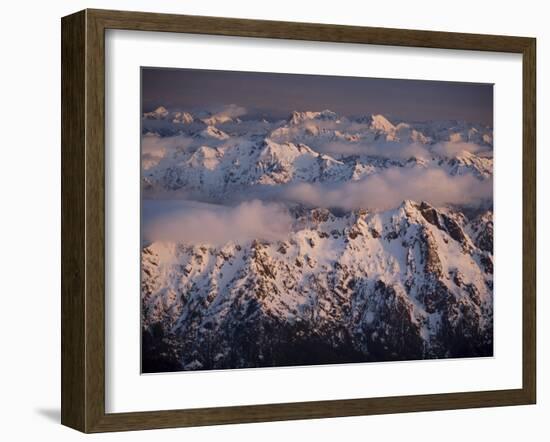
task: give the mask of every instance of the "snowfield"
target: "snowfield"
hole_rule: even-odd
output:
[[[458,121],[394,122],[381,115],[344,117],[327,110],[316,112],[293,112],[287,120],[274,121],[244,116],[237,106],[239,119],[222,113],[198,117],[188,112],[161,107],[143,115],[142,154],[142,302],[143,372],[152,372],[460,357],[492,356],[493,349],[493,240],[492,195],[493,153],[492,128]]]

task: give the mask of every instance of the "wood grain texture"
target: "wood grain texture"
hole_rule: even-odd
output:
[[[203,34],[316,41],[418,47],[483,51],[522,52],[530,39],[523,37],[414,30],[307,23],[197,16],[119,11],[88,10],[89,14],[101,21],[106,29],[119,29]]]
[[[531,38],[297,23],[96,10],[85,10],[62,19],[62,373],[62,423],[84,432],[114,431],[344,416],[528,404],[536,401],[535,301],[536,297],[536,218],[535,93],[536,51],[535,40]],[[521,53],[523,57],[523,361],[523,385],[521,389],[343,400],[111,414],[105,414],[105,81],[105,61],[104,34],[106,29],[155,31],[286,39]]]
[[[87,10],[86,28],[86,43],[85,48],[88,68],[86,74],[86,102],[87,106],[86,119],[86,232],[86,332],[87,357],[86,364],[87,369],[85,378],[87,391],[86,422],[86,431],[91,431],[105,415],[105,209],[105,69],[104,28],[100,20],[94,19]]]
[[[523,206],[523,319],[523,388],[530,399],[531,404],[536,402],[536,39],[530,39],[523,51]]]
[[[85,165],[84,157],[85,147],[85,55],[83,50],[85,38],[85,12],[79,12],[63,19],[62,34],[62,119],[61,136],[62,142],[61,175],[61,205],[62,261],[61,265],[62,293],[61,314],[62,322],[61,345],[62,354],[61,369],[62,381],[61,420],[63,424],[80,429],[85,428],[85,408],[86,404],[84,375],[86,351],[85,342],[85,255],[85,202],[84,187]]]

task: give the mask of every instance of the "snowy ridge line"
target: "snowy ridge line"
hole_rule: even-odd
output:
[[[219,247],[161,242],[152,243],[143,249],[142,288],[144,342],[146,353],[145,368],[159,371],[249,367],[492,355],[492,212],[484,212],[472,220],[451,209],[438,210],[428,204],[405,201],[399,208],[384,212],[353,211],[339,217],[324,209],[304,210],[295,216],[302,226],[282,241],[229,242]]]

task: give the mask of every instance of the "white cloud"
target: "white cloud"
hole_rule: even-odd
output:
[[[475,143],[455,141],[456,142],[449,141],[435,144],[432,148],[432,151],[438,155],[443,156],[450,158],[456,157],[464,152],[475,154],[484,151],[489,150]]]
[[[326,121],[306,121],[297,126],[285,127],[270,134],[273,140],[280,143],[303,141],[315,151],[338,158],[351,155],[366,155],[389,159],[408,159],[412,157],[429,159],[432,155],[427,146],[416,142],[387,140],[383,135],[377,138],[368,124],[363,123],[351,122],[344,117],[337,121],[330,120]]]
[[[337,141],[332,141],[325,143],[321,143],[315,147],[319,152],[331,155],[337,157],[351,155],[367,155],[390,159],[407,159],[413,157],[426,159],[430,157],[430,153],[426,147],[418,143],[407,143],[383,141],[378,141],[374,143]]]
[[[456,176],[450,176],[440,169],[389,169],[378,174],[372,175],[360,181],[346,183],[339,185],[328,185],[304,183],[290,186],[285,189],[282,194],[283,199],[318,207],[336,207],[348,210],[360,208],[367,208],[384,210],[396,207],[404,200],[425,201],[437,206],[448,204],[474,204],[483,199],[492,197],[492,180],[480,181],[472,175]]]
[[[144,218],[144,237],[151,241],[177,241],[189,244],[203,244],[222,245],[230,241],[243,242],[256,239],[273,241],[286,238],[290,232],[292,220],[286,208],[278,204],[254,201],[244,202],[235,207],[230,207],[181,201],[155,201],[152,209],[155,213],[152,219]],[[161,209],[163,203],[167,205],[168,209]]]
[[[193,139],[185,134],[167,137],[162,137],[156,134],[149,133],[142,136],[141,143],[142,165],[143,169],[147,170],[155,166],[164,158],[171,153],[177,151],[183,151],[191,147],[193,143]]]

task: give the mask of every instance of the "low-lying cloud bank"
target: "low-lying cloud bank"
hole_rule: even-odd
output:
[[[436,206],[440,206],[448,204],[465,205],[474,205],[486,199],[492,198],[493,187],[492,180],[479,181],[473,175],[451,176],[441,170],[435,169],[387,169],[389,170],[368,177],[363,180],[336,185],[302,183],[289,186],[283,189],[279,197],[290,202],[295,202],[314,207],[340,208],[347,210],[366,208],[380,210],[386,210],[399,206],[403,200],[426,201]]]
[[[190,136],[182,134],[168,137],[162,137],[155,134],[147,134],[142,137],[141,149],[142,147],[142,154],[156,154],[154,155],[164,154],[169,151],[180,150],[184,150],[193,144],[193,140]]]
[[[424,145],[417,143],[406,143],[382,141],[377,141],[376,143],[335,141],[331,141],[326,143],[322,143],[312,147],[321,153],[327,154],[336,158],[354,155],[363,155],[374,156],[387,159],[395,159],[399,160],[408,159],[412,157],[428,159],[433,156],[429,150]]]
[[[481,146],[478,144],[470,142],[450,142],[437,143],[432,147],[432,151],[440,156],[444,156],[450,158],[455,157],[465,152],[476,154],[481,152],[492,151],[491,148]]]
[[[190,148],[193,144],[193,140],[190,136],[182,134],[168,137],[163,137],[150,133],[142,136],[141,139],[141,149],[142,169],[147,170],[157,165],[164,158],[176,151],[184,151]]]
[[[477,205],[492,198],[492,180],[479,181],[473,175],[451,176],[439,169],[390,169],[359,181],[338,184],[303,183],[277,187],[268,186],[255,188],[251,193],[243,192],[241,196],[244,201],[232,206],[177,199],[164,199],[144,200],[142,216],[143,238],[147,241],[165,241],[220,246],[232,241],[240,243],[256,239],[270,241],[285,240],[292,230],[293,220],[288,210],[289,205],[298,203],[310,207],[336,208],[344,210],[364,209],[377,210],[388,210],[397,207],[405,200],[426,201],[435,206],[450,205]]]
[[[243,242],[256,239],[271,241],[285,239],[291,231],[292,220],[286,208],[280,204],[272,203],[266,203],[254,200],[232,207],[181,201],[153,201],[154,206],[148,209],[156,215],[150,218],[145,214],[143,222],[144,238],[150,241],[175,241],[190,244],[200,244],[223,245],[230,241]]]
[[[336,158],[352,155],[366,155],[389,159],[403,160],[413,157],[428,160],[436,156],[440,157],[453,158],[459,156],[465,152],[479,155],[492,152],[492,148],[469,142],[443,142],[432,145],[428,145],[419,143],[411,143],[388,141],[377,141],[371,144],[360,140],[356,142],[342,141],[331,141],[311,146],[319,152],[330,155]]]
[[[455,157],[465,151],[471,153],[491,152],[493,147],[463,140],[461,136],[452,136],[457,134],[449,133],[449,140],[432,144],[419,132],[407,125],[394,127],[397,138],[386,138],[385,134],[375,134],[369,124],[350,121],[345,116],[340,119],[324,121],[307,121],[295,126],[286,127],[273,133],[271,137],[275,142],[295,142],[301,138],[308,146],[317,151],[338,158],[354,155],[366,155],[389,159],[401,160],[413,157],[429,160],[436,155],[449,158]],[[328,138],[326,134],[334,134]]]

